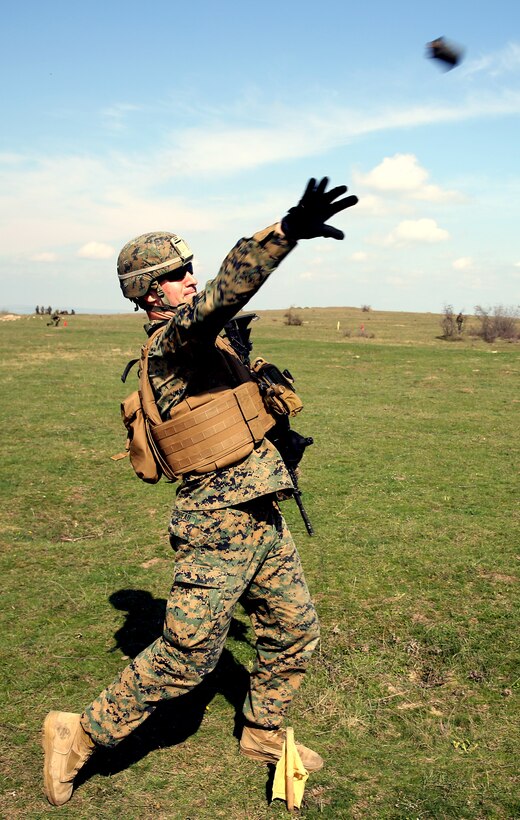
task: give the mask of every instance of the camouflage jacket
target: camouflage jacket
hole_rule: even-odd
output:
[[[149,376],[161,415],[164,419],[169,418],[170,409],[186,397],[222,384],[224,376],[215,345],[215,339],[228,321],[241,310],[295,245],[278,232],[274,225],[247,239],[241,239],[227,255],[217,276],[206,284],[205,288],[194,296],[192,302],[178,305],[172,318],[164,323],[164,330],[154,340],[149,353]],[[201,475],[187,474],[177,490],[176,507],[183,510],[223,508],[245,502],[259,496],[284,490],[293,486],[277,450],[265,438],[245,460],[231,467]],[[145,324],[145,329],[149,335],[161,325],[161,319]]]

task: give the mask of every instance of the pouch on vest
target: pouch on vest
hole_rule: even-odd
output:
[[[157,483],[162,475],[162,470],[158,464],[153,451],[150,445],[146,419],[143,413],[139,391],[135,390],[121,404],[122,419],[128,432],[127,447],[132,467],[139,478],[148,483]]]
[[[252,364],[252,368],[260,388],[266,407],[277,415],[293,417],[303,409],[303,403],[293,387],[294,381],[288,370],[282,372],[275,366],[259,356]]]

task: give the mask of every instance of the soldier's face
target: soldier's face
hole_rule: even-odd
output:
[[[185,273],[182,279],[175,276],[175,270],[171,275],[167,275],[158,281],[171,306],[175,307],[182,303],[190,302],[193,298],[197,291],[197,281],[193,273],[191,265],[185,268]],[[146,296],[150,307],[148,311],[150,318],[163,318],[163,315],[159,313],[157,317],[153,317],[153,305],[161,303],[161,298],[153,291]]]
[[[160,284],[171,305],[175,307],[179,304],[191,301],[196,292],[197,281],[193,273],[191,264],[185,270],[185,274],[183,278],[179,280],[174,278],[175,271],[170,279],[168,276],[160,280]]]

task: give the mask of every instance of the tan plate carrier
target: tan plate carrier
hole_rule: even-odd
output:
[[[143,480],[153,482],[159,480],[162,471],[169,480],[174,480],[187,473],[205,473],[235,464],[251,453],[255,445],[260,443],[269,429],[274,426],[276,420],[266,409],[257,384],[246,367],[242,364],[228,342],[220,337],[216,338],[216,345],[226,360],[227,367],[239,383],[236,387],[215,388],[184,399],[172,409],[170,420],[162,420],[155,400],[148,373],[148,355],[150,346],[159,331],[152,335],[143,349],[140,362],[139,401],[147,442],[156,463],[158,475],[143,476],[142,458],[134,459],[132,451],[142,453],[143,442],[132,442],[137,427],[130,428],[125,418],[125,423],[129,431],[129,443],[130,457],[135,470]]]

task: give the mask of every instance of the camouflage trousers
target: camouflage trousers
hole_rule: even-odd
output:
[[[276,503],[268,496],[235,507],[202,511],[174,511],[170,531],[172,545],[176,553],[174,581],[168,601],[162,636],[137,656],[122,672],[119,677],[88,706],[81,718],[83,727],[100,745],[113,746],[139,726],[161,701],[182,695],[197,685],[216,665],[223,649],[235,606],[240,599],[251,619],[256,641],[256,658],[243,711],[246,722],[264,728],[278,728],[301,681],[319,637],[317,616],[309,595],[296,547]]]

